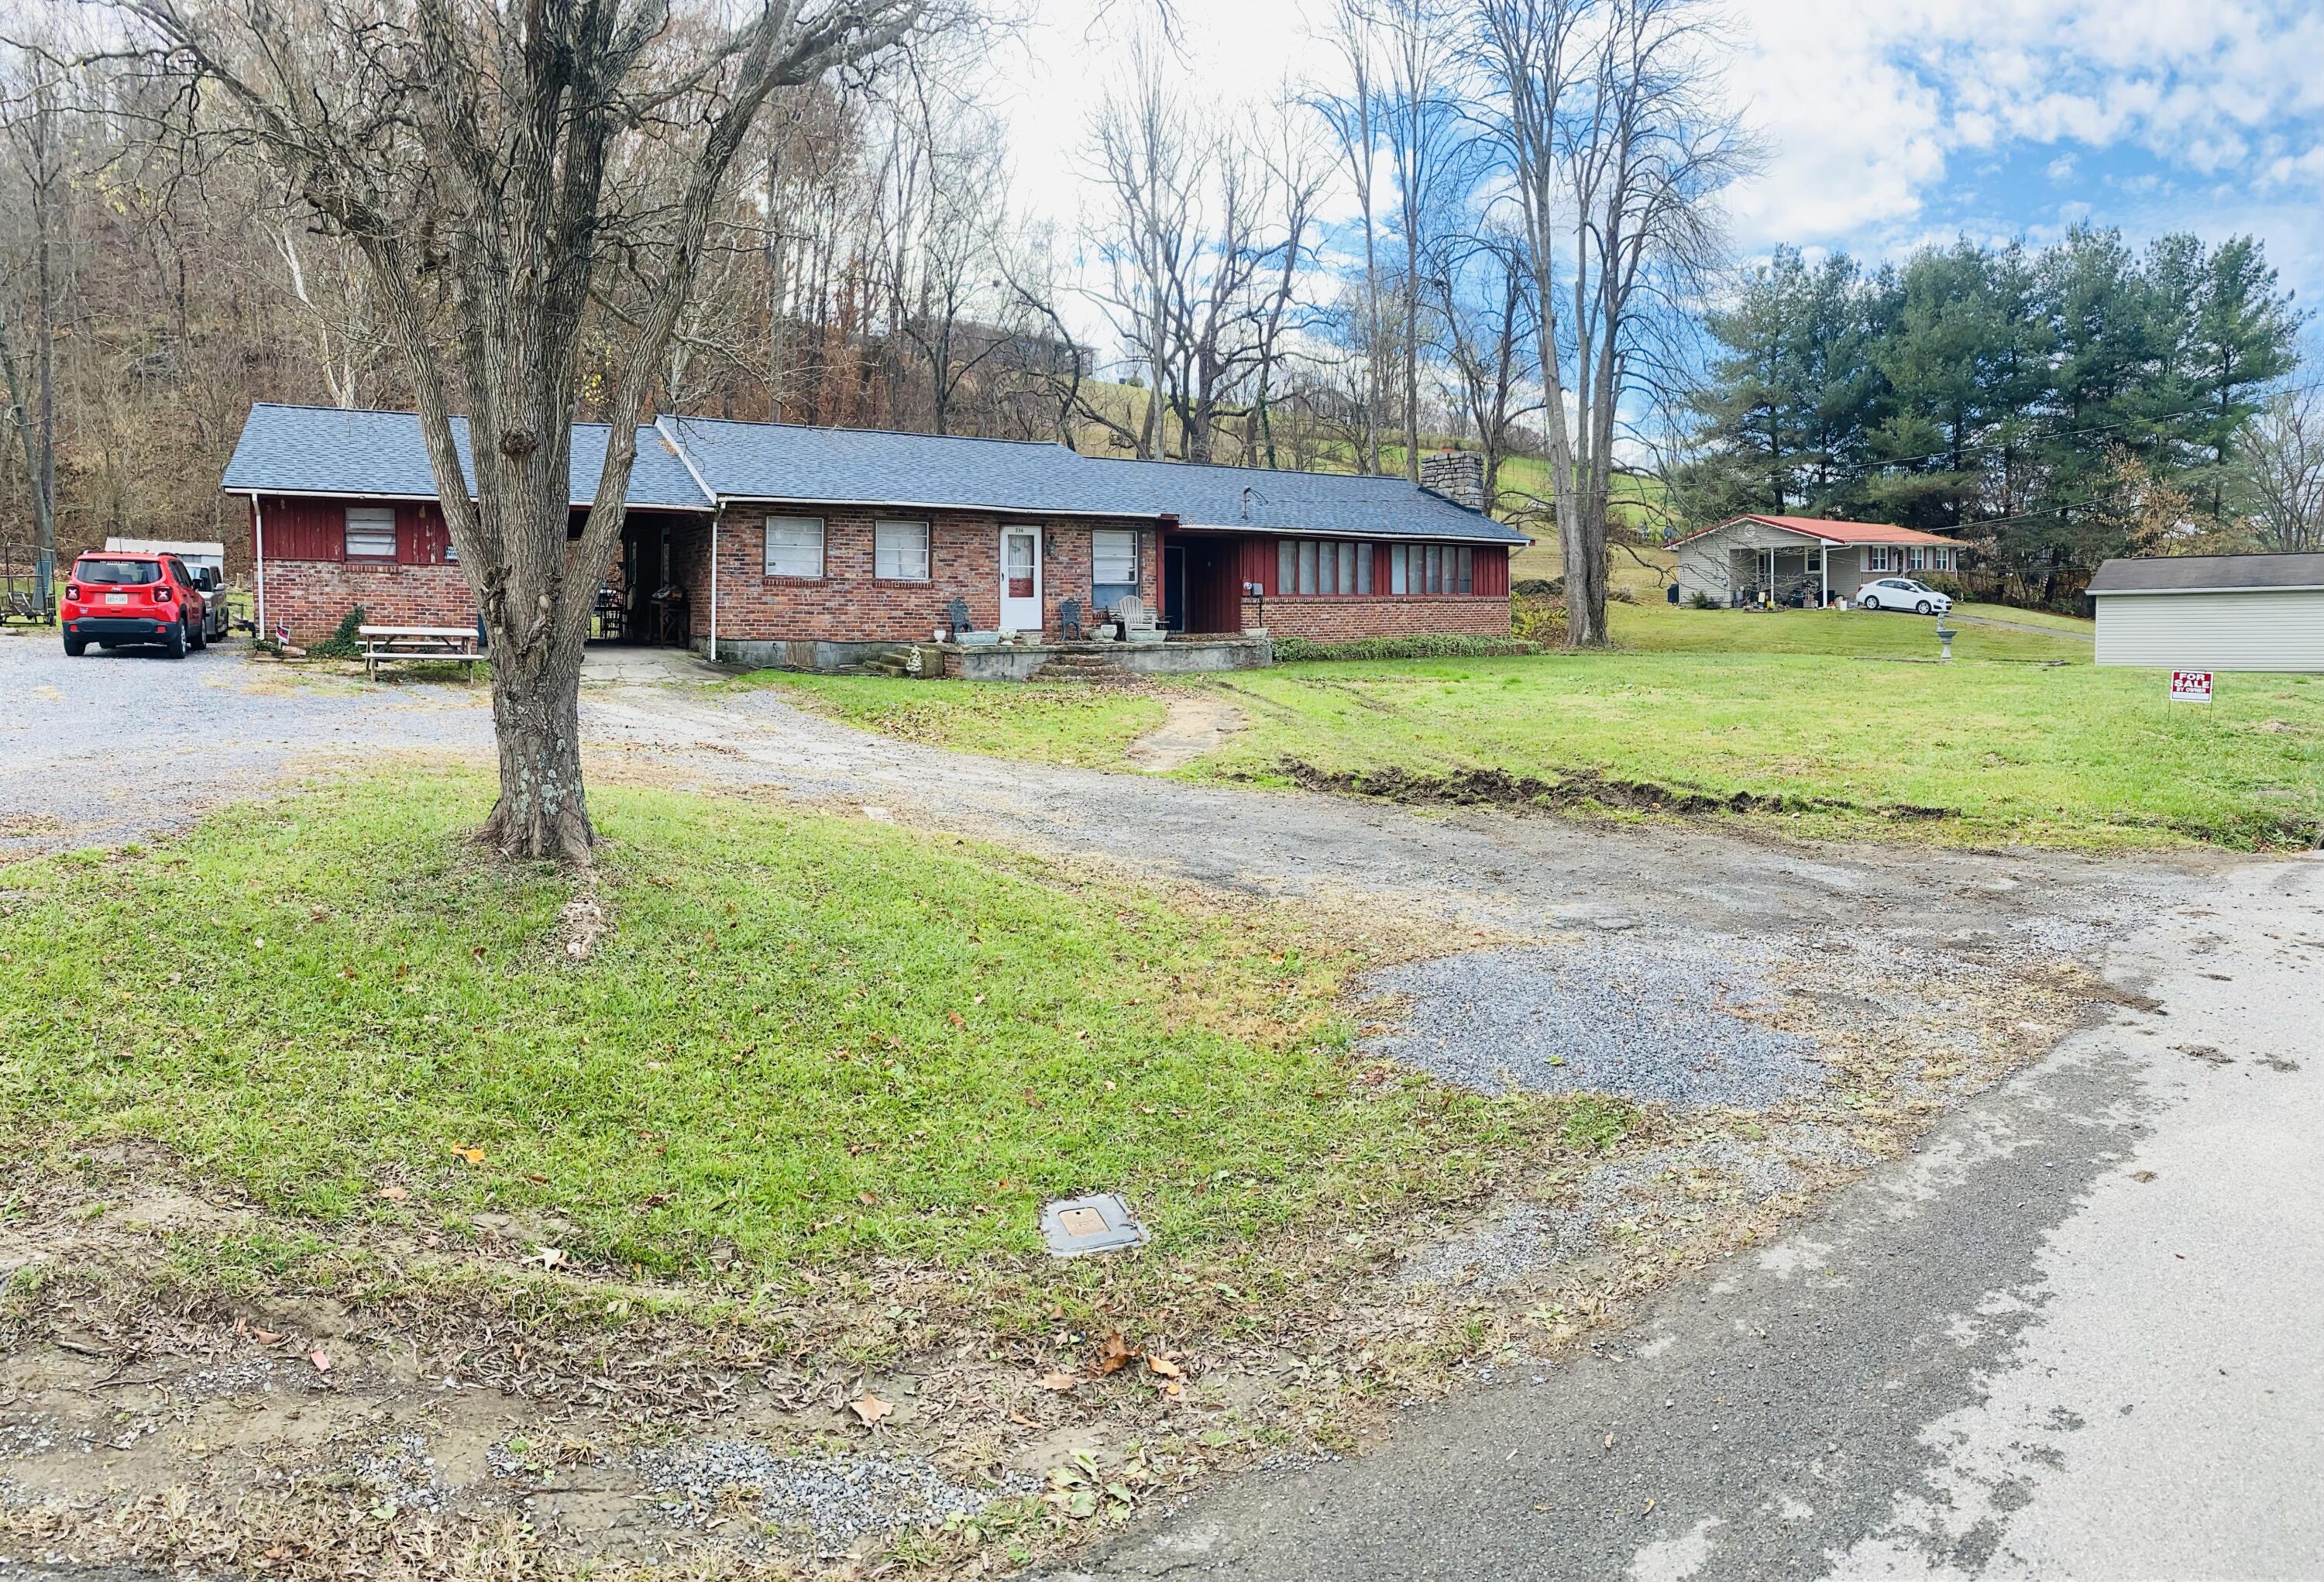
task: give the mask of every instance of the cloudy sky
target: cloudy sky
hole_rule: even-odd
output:
[[[1737,0],[1729,13],[1737,47],[1729,89],[1767,145],[1766,171],[1732,195],[1735,241],[1748,254],[1784,243],[1885,258],[1950,236],[2049,238],[2080,218],[2120,227],[2135,240],[2181,227],[2211,237],[2254,232],[2304,303],[2324,300],[2324,0]],[[1093,24],[1094,0],[1031,0],[1038,10],[1019,60],[996,65],[1013,85],[1008,109],[1020,201],[1069,224],[1081,199],[1075,152],[1090,107],[1120,51],[1117,37],[1136,0],[1116,0]],[[1323,15],[1323,0],[1177,0],[1186,52],[1206,97],[1222,104],[1266,93],[1286,75],[1323,78],[1331,61],[1308,38],[1306,15]]]

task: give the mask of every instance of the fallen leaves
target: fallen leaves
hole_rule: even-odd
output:
[[[850,1408],[866,1427],[873,1427],[894,1413],[894,1406],[890,1402],[869,1393],[849,1403]]]
[[[410,1193],[408,1189],[399,1186],[389,1186],[379,1189],[378,1196],[387,1200],[400,1202],[409,1198]]]
[[[309,1352],[308,1359],[318,1375],[327,1375],[332,1372],[333,1363],[327,1354],[319,1347]]]
[[[1038,1383],[1041,1388],[1060,1393],[1071,1392],[1077,1388],[1079,1382],[1074,1376],[1062,1372],[1052,1372],[1042,1376]]]
[[[235,1334],[256,1340],[259,1344],[271,1346],[278,1344],[285,1337],[281,1333],[258,1328],[253,1328],[245,1318],[237,1318],[235,1324]]]
[[[1117,1330],[1111,1333],[1103,1344],[1094,1366],[1100,1375],[1111,1375],[1139,1358],[1140,1352],[1127,1342],[1122,1333]]]
[[[479,1146],[458,1144],[451,1145],[450,1151],[456,1156],[461,1158],[473,1166],[480,1166],[486,1161],[485,1150]]]
[[[570,1267],[570,1259],[562,1248],[546,1244],[537,1244],[527,1262],[540,1262],[546,1270],[553,1270],[562,1267]]]
[[[1147,1366],[1154,1374],[1168,1380],[1178,1380],[1184,1377],[1183,1369],[1176,1363],[1164,1355],[1153,1355],[1147,1357]]]

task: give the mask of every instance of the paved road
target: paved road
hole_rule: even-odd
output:
[[[1674,1291],[1597,1355],[1528,1383],[1484,1386],[1407,1421],[1377,1455],[1245,1481],[1122,1541],[1073,1578],[1401,1578],[2319,1577],[2324,1567],[2324,858],[2245,868],[2205,903],[2177,905],[2111,954],[2110,973],[2158,1003],[2075,1036],[2038,1067],[1953,1118],[1917,1156],[1860,1185],[1789,1241]]]

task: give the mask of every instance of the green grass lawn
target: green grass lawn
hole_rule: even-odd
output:
[[[1697,609],[1644,599],[1636,604],[1609,604],[1609,623],[1617,645],[1637,652],[1741,655],[1811,654],[1843,659],[1937,659],[1941,650],[1935,620],[1900,613],[1815,609],[1760,612]],[[1952,650],[1957,661],[2005,661],[2089,664],[2091,645],[2061,634],[1986,626],[1958,626]]]
[[[2203,842],[2241,847],[2314,844],[2324,832],[2324,678],[2260,675],[2227,676],[2209,708],[2170,704],[2160,672],[2094,667],[2089,643],[2066,633],[1962,625],[1951,665],[1936,664],[1935,622],[1909,615],[1834,611],[1708,612],[1648,603],[1611,608],[1618,652],[1473,660],[1304,663],[1178,684],[1223,689],[1242,709],[1250,727],[1178,773],[1188,778],[1284,783],[1293,762],[1342,780],[1391,770],[1432,776],[1487,768],[1554,782],[1587,772],[1681,792],[1793,800],[1783,826],[1802,834],[1905,836],[1961,842],[2107,847]],[[1045,760],[1115,764],[1155,698],[1089,702],[1059,689],[787,678],[800,699],[878,729],[885,696],[909,693],[912,735],[949,746]],[[1897,810],[1941,810],[1943,816],[1897,822]]]
[[[939,745],[1035,761],[1093,767],[1120,767],[1130,745],[1162,723],[1167,704],[1158,690],[1128,693],[1075,683],[917,681],[899,684],[879,677],[763,671],[739,677],[726,686],[772,688],[802,704],[864,728]]]
[[[1618,1135],[1628,1112],[1597,1101],[1471,1097],[1396,1074],[1360,1080],[1336,1000],[1355,958],[1268,907],[1214,912],[945,837],[670,791],[596,789],[604,901],[613,925],[585,964],[568,961],[555,938],[569,887],[556,873],[487,863],[466,839],[489,805],[480,778],[415,772],[396,780],[339,784],[218,815],[179,840],[0,867],[0,1136],[21,1167],[106,1137],[150,1138],[277,1214],[461,1229],[486,1214],[559,1217],[565,1248],[586,1265],[708,1272],[720,1243],[737,1251],[738,1279],[774,1265],[878,1254],[940,1263],[1032,1250],[1043,1199],[1101,1188],[1127,1191],[1168,1254],[1231,1246],[1300,1217],[1458,1197],[1514,1157],[1537,1161]]]
[[[2002,605],[1967,602],[1954,606],[1955,611],[1960,615],[2081,634],[2085,639],[2095,639],[2095,620],[2042,610],[2032,610]]]

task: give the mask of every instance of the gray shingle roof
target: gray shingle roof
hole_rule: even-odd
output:
[[[1271,532],[1305,531],[1355,536],[1426,536],[1517,543],[1526,535],[1398,478],[1265,470],[1181,463],[1125,461],[1082,456],[1059,444],[668,417],[662,421],[710,485],[726,498],[759,501],[940,507],[1153,518],[1173,516],[1184,526]]]
[[[416,413],[262,404],[254,405],[221,483],[226,491],[432,498],[438,493]],[[630,506],[707,511],[712,506],[662,434],[641,427],[628,493]],[[571,504],[585,505],[594,497],[610,429],[605,425],[576,423],[569,465]],[[464,474],[474,486],[466,420],[455,417],[451,421]]]
[[[2089,593],[2187,592],[2273,588],[2324,588],[2324,552],[2115,559],[2104,562],[2087,588]]]
[[[692,418],[668,418],[641,431],[629,504],[706,511],[712,505],[695,473],[722,499],[1176,519],[1181,525],[1223,531],[1452,539],[1515,544],[1526,535],[1402,479],[1085,458],[1061,445]],[[432,498],[437,491],[415,414],[262,404],[254,406],[222,483],[228,491]],[[592,497],[608,430],[602,425],[574,426],[571,498],[578,505]],[[472,478],[465,420],[454,420],[464,470]]]

